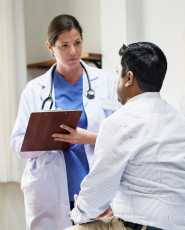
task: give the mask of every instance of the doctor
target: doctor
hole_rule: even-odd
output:
[[[46,44],[51,54],[55,56],[57,63],[50,68],[45,74],[29,82],[26,87],[21,96],[18,114],[11,138],[11,149],[22,159],[28,159],[27,165],[22,178],[21,187],[24,193],[25,203],[26,221],[27,229],[32,230],[41,230],[39,229],[52,230],[63,229],[72,226],[67,213],[74,207],[74,194],[79,194],[81,181],[89,173],[89,165],[93,156],[96,139],[99,129],[100,124],[106,117],[110,116],[117,105],[117,99],[114,82],[110,74],[102,70],[96,68],[90,67],[80,60],[82,52],[82,30],[78,22],[73,16],[67,15],[59,15],[52,20],[48,27],[48,39]],[[65,141],[71,143],[70,149],[66,151],[28,152],[20,152],[30,115],[33,112],[50,109],[54,110],[58,108],[73,110],[82,108],[83,112],[78,126],[76,130],[62,125],[61,127],[69,131],[69,135],[53,134],[52,138],[56,141]],[[111,107],[105,107],[107,101],[114,105],[111,112]]]

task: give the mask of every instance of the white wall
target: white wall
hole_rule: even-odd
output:
[[[100,1],[98,0],[89,1],[85,0],[65,0],[65,12],[66,14],[70,14],[77,18],[81,25],[83,30],[83,53],[101,53],[101,39],[100,18]]]
[[[102,56],[102,65],[103,69],[107,70],[112,75],[115,80],[116,78],[116,65],[117,67],[119,61],[119,57],[118,53],[120,48],[123,44],[123,43],[127,43],[127,34],[126,13],[126,1],[124,0],[101,0],[101,38]]]
[[[182,40],[182,32],[185,27],[185,0],[136,0],[127,0],[127,38],[128,44],[133,42],[144,41],[152,42],[159,46],[163,51],[167,58],[168,64],[168,68],[167,73],[161,92],[162,98],[168,102],[174,107],[179,110],[180,108],[180,99],[182,91],[183,79],[182,81],[183,75]]]

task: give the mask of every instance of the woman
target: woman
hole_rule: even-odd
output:
[[[82,30],[77,20],[73,17],[69,15],[59,15],[52,20],[48,27],[48,39],[46,44],[51,54],[55,56],[57,62],[45,74],[29,82],[22,94],[17,118],[11,138],[11,149],[22,159],[29,159],[22,178],[21,186],[24,193],[26,218],[27,229],[55,229],[63,229],[72,225],[67,214],[74,205],[74,194],[78,194],[80,190],[80,183],[89,171],[89,165],[93,156],[94,148],[95,143],[101,121],[110,115],[112,111],[103,109],[103,99],[117,100],[114,83],[112,77],[105,71],[95,68],[87,66],[84,62],[80,60],[82,52]],[[61,127],[71,132],[68,135],[54,134],[52,138],[56,141],[65,141],[71,143],[70,149],[66,151],[28,152],[20,152],[30,113],[40,111],[43,105],[45,110],[50,108],[54,110],[58,108],[71,110],[82,109],[83,111],[77,130],[66,126]],[[84,67],[89,75],[91,86],[95,93],[95,97],[91,100],[86,96],[89,86],[87,77]],[[52,96],[54,102],[51,106],[51,99],[44,102],[53,87]],[[53,76],[53,85],[51,85],[51,79]]]

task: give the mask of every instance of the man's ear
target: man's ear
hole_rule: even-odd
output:
[[[46,40],[46,46],[47,46],[49,50],[52,55],[54,54],[53,48],[48,40],[47,42]]]
[[[124,77],[126,80],[125,87],[128,87],[132,85],[134,80],[134,76],[132,71],[128,71]]]

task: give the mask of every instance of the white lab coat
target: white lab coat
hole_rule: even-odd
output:
[[[51,74],[52,66],[45,74],[29,82],[26,87],[21,96],[20,104],[18,114],[11,138],[11,149],[22,159],[28,159],[27,165],[22,177],[21,187],[24,193],[27,230],[48,230],[61,230],[70,226],[72,226],[68,216],[68,212],[70,211],[66,171],[64,156],[62,151],[51,151],[43,152],[39,151],[29,152],[22,152],[20,151],[30,115],[33,112],[41,111],[42,102],[48,97],[51,85]],[[83,103],[87,118],[88,130],[97,133],[99,132],[100,123],[107,117],[112,114],[112,111],[103,110],[102,104],[104,98],[106,99],[117,100],[117,97],[113,80],[110,74],[102,70],[91,67],[83,63],[86,68],[90,78],[92,88],[95,92],[95,98],[90,100],[84,95],[89,88],[88,81],[84,70],[83,73]],[[94,151],[94,146],[90,145],[85,145],[85,150],[89,164],[90,164]],[[45,103],[45,110],[50,108],[50,100]],[[52,95],[53,99],[55,99],[54,90],[53,88]],[[52,109],[55,109],[55,101],[53,107]]]

